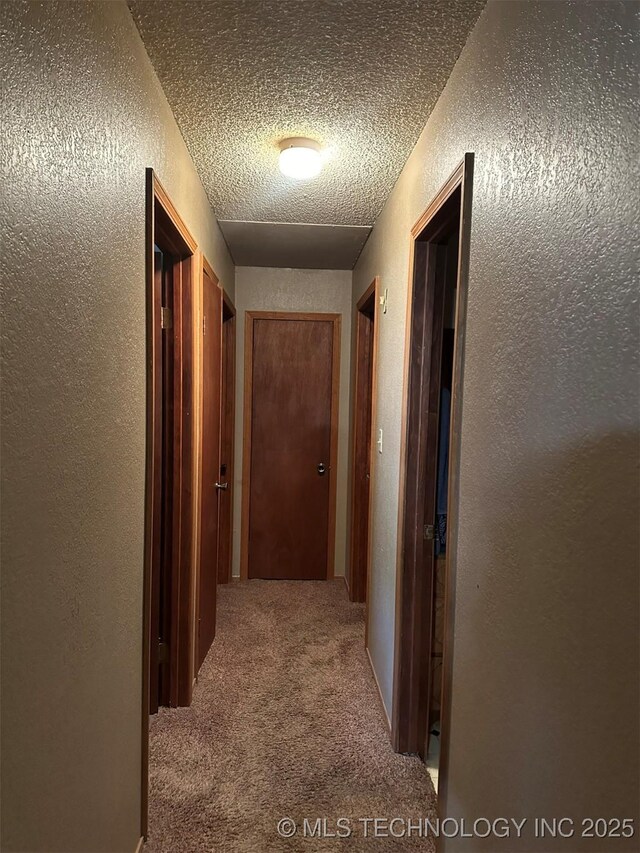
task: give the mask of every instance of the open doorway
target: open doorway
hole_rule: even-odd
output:
[[[192,559],[193,511],[191,498],[193,482],[193,301],[196,245],[155,175],[149,169],[148,178],[149,275],[150,325],[149,425],[148,508],[148,613],[149,712],[154,713],[160,705],[178,706],[190,704],[192,679],[191,642]]]
[[[372,491],[373,460],[372,455],[372,433],[375,423],[375,398],[377,347],[377,311],[379,278],[376,277],[357,303],[356,312],[355,378],[353,412],[353,431],[350,558],[347,580],[350,600],[356,602],[367,601],[369,569],[370,543],[370,498]]]
[[[235,423],[235,380],[236,310],[227,293],[223,291],[222,358],[221,446],[219,481],[221,485],[218,557],[218,583],[228,583],[231,579],[233,524],[234,437]]]
[[[194,458],[193,306],[198,272],[195,261],[196,243],[151,168],[146,172],[146,284],[147,306],[147,439],[143,627],[142,744],[142,796],[141,801],[142,835],[146,835],[148,792],[148,750],[149,716],[161,706],[190,705],[193,676],[193,512]]]
[[[219,542],[220,532],[220,492],[227,487],[220,480],[222,368],[222,293],[218,279],[209,263],[203,257],[202,264],[202,427],[200,471],[200,541],[198,567],[197,606],[198,627],[197,640],[196,673],[200,670],[215,636]]]
[[[446,792],[454,603],[460,435],[473,155],[469,153],[412,229],[405,373],[406,378],[400,496],[396,638],[392,732],[394,747],[401,752],[418,753],[426,762],[442,803]]]

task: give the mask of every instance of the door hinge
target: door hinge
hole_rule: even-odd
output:
[[[158,662],[161,664],[169,662],[169,648],[168,643],[159,640],[158,647]]]
[[[427,540],[434,540],[434,525],[424,525],[423,531],[424,539]]]
[[[172,311],[170,308],[162,306],[161,309],[161,329],[168,329],[172,327],[173,323],[173,318]]]

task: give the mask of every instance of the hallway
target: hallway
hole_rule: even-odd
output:
[[[362,849],[374,842],[376,849],[432,849],[427,839],[364,839],[359,817],[435,818],[435,793],[421,760],[393,753],[386,730],[383,714],[364,648],[364,606],[350,603],[342,580],[331,582],[250,581],[222,586],[219,591],[219,621],[216,639],[202,668],[191,708],[163,709],[150,721],[150,839],[145,849],[152,853],[197,853],[234,850],[249,853],[271,851]],[[327,818],[330,830],[338,817],[350,817],[354,832],[350,839],[308,838],[279,839],[275,826],[285,815],[300,825],[303,819]]]
[[[638,311],[640,0],[2,0],[0,10],[3,143],[0,147],[1,576],[0,853],[306,853],[414,850],[445,853],[637,853],[640,849],[640,315]]]

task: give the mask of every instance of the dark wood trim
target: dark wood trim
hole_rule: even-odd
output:
[[[251,320],[260,319],[289,320],[294,321],[327,321],[340,323],[342,315],[333,313],[294,312],[261,311],[247,311],[246,314]]]
[[[225,405],[230,399],[230,408],[229,421],[226,426],[230,433],[229,459],[226,477],[229,484],[228,495],[231,507],[231,520],[228,543],[229,553],[228,563],[223,570],[219,564],[218,571],[218,583],[229,583],[232,579],[233,553],[233,523],[235,492],[235,431],[236,389],[236,310],[232,300],[223,288],[223,331],[222,335],[223,357],[223,363],[222,418],[224,423],[226,416]],[[227,347],[225,333],[225,327],[229,329],[230,342]]]
[[[224,300],[224,291],[221,285],[220,286],[220,281],[206,257],[202,254],[201,256],[202,260],[202,264],[203,270],[207,275],[213,282],[215,286],[219,287],[221,291]]]
[[[141,787],[141,835],[146,839],[148,831],[148,776],[149,742],[152,564],[159,537],[159,503],[161,468],[161,384],[159,372],[158,333],[159,316],[154,309],[154,252],[156,215],[160,211],[172,228],[171,238],[179,260],[174,267],[174,322],[175,336],[174,411],[179,413],[174,425],[174,562],[172,592],[175,610],[174,640],[171,651],[171,704],[190,705],[193,676],[192,645],[193,571],[192,550],[193,530],[193,373],[194,369],[193,300],[197,287],[195,254],[197,245],[152,169],[146,169],[145,217],[146,358],[147,363],[146,408],[145,536],[143,577],[142,700]]]
[[[411,236],[414,241],[424,231],[427,224],[436,214],[442,207],[447,200],[463,181],[465,177],[465,168],[468,157],[474,158],[472,154],[466,154],[462,162],[459,164],[411,229]],[[410,283],[413,284],[413,278]]]
[[[455,312],[455,326],[456,332],[453,362],[454,379],[452,399],[449,454],[448,515],[448,549],[445,597],[443,656],[443,680],[441,704],[441,726],[438,783],[438,802],[440,813],[446,814],[449,789],[449,768],[455,612],[459,518],[461,437],[469,271],[471,234],[474,164],[474,154],[467,153],[462,164],[463,172],[461,179],[461,219],[458,256],[457,297]]]
[[[194,312],[193,328],[197,331],[194,337],[195,346],[194,350],[195,364],[194,381],[196,392],[194,400],[195,422],[195,440],[193,505],[194,519],[193,565],[194,590],[192,651],[193,655],[193,684],[197,683],[199,670],[200,651],[199,646],[200,590],[201,566],[201,538],[203,505],[202,498],[202,460],[203,424],[204,409],[203,404],[204,389],[203,362],[204,343],[203,334],[203,322],[204,276],[208,276],[214,287],[218,288],[223,299],[224,292],[218,277],[204,254],[200,253],[196,302],[198,307]]]
[[[443,308],[436,300],[442,298],[432,283],[438,258],[434,235],[419,239],[456,190],[460,189],[459,259],[457,276],[456,351],[454,358],[454,402],[451,412],[451,447],[449,469],[448,561],[445,632],[445,667],[449,672],[443,683],[442,711],[441,760],[444,751],[445,776],[439,775],[440,791],[446,790],[446,763],[448,759],[453,625],[453,590],[455,586],[455,558],[458,518],[457,513],[459,452],[464,330],[464,310],[467,296],[470,213],[473,155],[468,154],[411,229],[405,352],[398,528],[396,615],[392,740],[395,750],[403,752],[421,752],[423,748],[429,692],[429,659],[425,660],[425,648],[430,642],[431,618],[430,606],[432,577],[426,578],[422,566],[424,542],[422,534],[423,525],[431,510],[428,493],[434,482],[435,472],[426,469],[436,458],[433,435],[437,436],[439,385],[428,384],[430,399],[421,401],[423,377],[439,370],[441,328],[433,320]]]
[[[251,473],[251,430],[253,375],[253,322],[258,319],[324,321],[333,322],[332,394],[331,413],[329,526],[328,538],[327,579],[333,579],[335,566],[335,552],[337,477],[340,371],[341,315],[337,314],[300,312],[272,312],[246,311],[245,316],[244,361],[243,451],[240,578],[248,579],[250,493]]]
[[[370,301],[372,296],[376,299],[375,307],[377,310],[377,300],[379,284],[379,276],[376,276],[364,292],[358,301],[356,307],[357,311],[362,311]]]
[[[193,299],[198,277],[196,260],[193,255],[183,263],[178,300],[180,311],[174,312],[174,327],[180,342],[180,388],[175,400],[180,406],[175,408],[180,414],[175,423],[179,429],[179,437],[175,441],[177,469],[175,473],[175,483],[179,484],[179,506],[177,511],[176,528],[178,535],[175,554],[177,560],[175,576],[178,584],[178,618],[176,626],[176,650],[171,662],[175,669],[172,702],[176,707],[191,705],[194,672],[193,664],[194,574],[193,552],[194,516],[193,498],[194,486],[194,352]]]
[[[376,276],[373,283],[374,289],[375,307],[373,325],[372,382],[371,441],[370,482],[370,493],[368,530],[369,540],[368,545],[369,559],[367,570],[365,600],[365,647],[368,649],[370,608],[369,603],[370,595],[371,561],[373,538],[373,505],[372,500],[375,490],[377,471],[376,435],[377,421],[378,375],[380,313],[379,303],[380,287],[380,278]]]
[[[253,380],[252,358],[253,348],[253,316],[247,311],[245,317],[244,340],[244,382],[243,405],[243,453],[241,511],[241,544],[240,577],[243,581],[248,579],[248,551],[249,529],[251,446],[251,419]]]
[[[144,541],[142,622],[143,626],[142,645],[142,696],[141,719],[141,810],[140,833],[145,840],[148,834],[148,794],[150,687],[150,633],[151,611],[151,581],[153,550],[154,516],[155,450],[157,446],[156,433],[158,427],[156,413],[156,378],[154,370],[154,346],[153,342],[154,328],[153,308],[154,274],[154,203],[153,170],[147,168],[145,176],[145,289],[146,315],[146,403],[145,526]]]
[[[223,296],[223,319],[229,319],[236,316],[236,310],[233,302],[225,289],[221,284]]]
[[[205,265],[210,266],[201,252],[199,255],[197,289],[194,301],[194,364],[195,368],[194,379],[194,417],[195,421],[194,440],[194,485],[193,496],[194,530],[192,555],[194,579],[193,626],[192,647],[193,687],[198,682],[199,630],[200,570],[201,528],[202,486],[203,403],[203,298]],[[212,279],[217,283],[217,276]]]
[[[330,479],[328,546],[328,556],[327,579],[333,579],[335,575],[336,521],[337,489],[338,442],[339,434],[339,404],[340,382],[341,334],[341,315],[333,315],[332,369],[331,420],[330,459]]]
[[[353,394],[353,413],[351,434],[351,519],[348,578],[350,601],[366,602],[369,576],[369,560],[364,578],[355,573],[359,547],[358,508],[358,484],[362,475],[362,468],[366,464],[369,471],[369,505],[367,510],[368,518],[368,554],[371,554],[371,497],[373,493],[374,437],[376,418],[376,402],[375,397],[378,315],[377,307],[380,277],[376,276],[357,303],[355,314],[356,337]],[[366,438],[366,428],[360,419],[364,416],[369,425],[369,457],[366,463],[363,457],[363,443]],[[370,409],[366,413],[361,410],[364,405]],[[368,630],[368,618],[365,618],[366,630]]]
[[[151,173],[153,184],[153,190],[155,201],[159,204],[170,219],[179,235],[186,245],[186,248],[190,254],[196,254],[198,247],[196,241],[192,236],[157,176],[151,168],[146,171]]]

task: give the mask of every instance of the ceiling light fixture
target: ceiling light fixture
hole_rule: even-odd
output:
[[[283,140],[280,145],[279,167],[283,175],[298,180],[306,180],[317,176],[322,168],[322,157],[320,145],[313,140],[301,137],[294,137]]]

